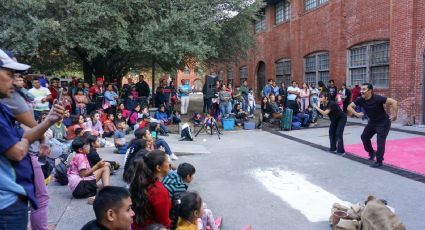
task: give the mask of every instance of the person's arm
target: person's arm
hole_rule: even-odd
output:
[[[359,113],[355,111],[356,106],[355,102],[352,102],[348,105],[347,110],[355,116],[359,118],[361,118],[365,115],[364,114],[363,112],[359,112]]]
[[[33,115],[31,111],[26,111],[28,112],[25,112],[18,114],[15,115],[15,119],[22,124],[31,128],[37,126],[38,124],[35,120]]]
[[[101,160],[92,167],[90,168],[83,169],[79,171],[79,176],[82,177],[86,177],[90,176],[97,170],[105,165],[105,161],[103,160]]]
[[[392,109],[392,112],[390,118],[391,121],[395,121],[397,119],[398,109],[398,102],[395,100],[391,98],[387,98],[386,103],[384,104],[389,105],[390,105]]]
[[[314,108],[323,115],[328,115],[330,113],[330,109],[323,110],[321,109],[316,105],[314,105]]]

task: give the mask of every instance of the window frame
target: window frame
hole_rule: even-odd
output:
[[[226,74],[227,78],[227,82],[229,82],[229,80],[232,84],[233,86],[234,76],[234,68],[231,66],[227,66],[226,70],[227,76]],[[229,74],[230,73],[232,74]]]
[[[254,24],[255,33],[261,33],[266,31],[267,29],[267,20],[265,9],[263,9],[258,12],[258,14],[259,20],[255,21]]]
[[[275,25],[277,25],[290,21],[291,15],[291,4],[289,0],[280,0],[279,2],[275,4]],[[278,5],[280,5],[279,9],[278,6]],[[279,14],[279,19],[278,17]]]
[[[286,84],[284,85],[290,85],[290,84],[292,80],[292,63],[291,59],[281,59],[275,62],[275,78],[276,82],[280,85],[282,81],[283,82]],[[282,64],[282,75],[279,74],[281,73],[278,73],[278,65],[281,64]],[[282,80],[280,81],[278,81],[279,78]],[[285,66],[286,65],[287,65],[289,66]],[[289,62],[289,65],[288,64]]]
[[[303,0],[303,8],[305,12],[310,11],[315,9],[319,7],[328,3],[330,1],[328,0]]]
[[[317,85],[318,80],[319,81],[328,82],[329,78],[330,66],[330,56],[328,51],[321,51],[313,53],[312,53],[304,57],[304,82],[308,83],[309,84],[313,83]],[[307,71],[307,59],[313,58],[314,56],[314,60],[315,68],[313,69],[308,69]],[[327,57],[327,64],[326,68],[322,68],[321,61],[320,57],[324,55],[328,56]],[[315,81],[313,82],[308,79],[312,76],[313,73],[315,76]],[[322,75],[327,72],[327,78],[326,80],[322,79]]]
[[[374,84],[375,88],[385,89],[389,89],[390,73],[390,41],[373,41],[371,42],[365,42],[358,45],[352,47],[347,50],[347,77],[346,81],[348,82],[350,86],[353,86],[355,81],[360,81],[356,79],[353,80],[353,70],[365,69],[365,73],[364,82],[368,82]],[[353,65],[351,52],[356,49],[360,49],[361,48],[366,48],[365,61],[364,65]],[[383,45],[387,47],[383,52],[387,54],[386,59],[387,62],[374,63],[374,54],[373,48]],[[374,83],[373,70],[379,68],[384,68],[384,72],[386,73],[386,84],[384,85]],[[361,84],[362,82],[358,82]]]
[[[241,84],[244,80],[248,80],[248,66],[241,66],[243,67],[239,67],[239,81]],[[244,76],[245,76],[247,77],[242,77],[242,70],[244,70]]]

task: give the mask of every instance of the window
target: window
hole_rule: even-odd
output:
[[[309,84],[314,83],[316,84],[319,81],[328,82],[329,78],[329,53],[327,52],[325,53],[317,53],[310,55],[305,58],[305,82]]]
[[[290,1],[288,0],[280,0],[275,6],[275,24],[277,24],[290,20]]]
[[[227,81],[231,83],[233,86],[233,81],[234,77],[233,68],[230,66],[228,66],[227,69]]]
[[[240,83],[244,82],[243,81],[248,79],[248,71],[246,66],[239,68],[239,71]]]
[[[378,87],[388,87],[389,75],[389,42],[371,42],[353,48],[349,50],[348,60],[349,66],[349,81],[351,85],[355,85],[356,81],[360,84],[365,82],[369,82]]]
[[[276,63],[276,82],[279,86],[283,81],[285,84],[286,85],[290,85],[291,81],[292,81],[291,70],[291,61],[289,60],[281,60]]]
[[[306,11],[309,10],[313,9],[329,1],[327,0],[304,0],[304,8]]]
[[[220,70],[218,75],[218,79],[221,80],[223,80],[224,75],[224,71],[222,70]]]
[[[259,12],[258,19],[255,23],[255,32],[258,33],[266,31],[266,19],[265,10],[261,10],[263,11]]]

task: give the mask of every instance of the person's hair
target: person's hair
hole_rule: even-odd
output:
[[[140,128],[135,131],[134,134],[136,139],[141,139],[146,135],[146,131],[149,129],[146,127],[142,128]]]
[[[84,131],[83,135],[81,136],[86,139],[91,135],[92,135],[92,133],[89,129],[88,131]]]
[[[366,86],[368,86],[366,87],[370,90],[373,90],[373,85],[370,83],[364,83],[361,85]]]
[[[76,136],[79,136],[83,130],[83,128],[76,128],[74,132]]]
[[[108,116],[108,120],[110,116],[114,116],[115,118],[115,114],[113,113],[108,113],[108,114],[107,118]]]
[[[99,112],[95,110],[96,111],[91,112],[90,117],[91,121],[93,122],[95,115],[97,114],[101,115],[100,114]],[[98,120],[100,120],[99,118]]]
[[[110,86],[114,87],[113,86],[113,84],[109,83],[106,84],[106,89]]]
[[[124,167],[123,179],[126,183],[130,183],[131,179],[134,175],[134,171],[131,166],[133,161],[140,151],[146,149],[146,141],[143,139],[138,139],[134,138],[136,139],[131,140],[128,147],[129,151]]]
[[[262,96],[261,103],[261,107],[265,106],[264,99],[267,99],[267,104],[269,102],[269,98],[264,96],[263,98]]]
[[[179,217],[183,218],[181,219],[189,220],[195,211],[200,210],[202,206],[202,199],[198,193],[194,192],[186,192],[181,195],[180,202],[177,212]]]
[[[136,104],[133,109],[134,112],[138,112],[136,110],[137,107],[141,108],[139,109],[142,110],[142,106],[140,104]]]
[[[272,82],[274,80],[272,79],[268,79],[268,82]]]
[[[290,83],[294,84],[292,83],[298,83],[294,80]]]
[[[117,125],[121,123],[125,123],[125,120],[124,119],[120,119],[116,121],[116,123]]]
[[[86,140],[82,138],[77,138],[73,140],[71,146],[72,150],[76,152],[78,152],[79,149],[84,148],[82,147],[86,144]]]
[[[139,123],[143,121],[145,119],[141,118],[137,118],[136,122]]]
[[[152,224],[148,226],[147,225],[146,230],[167,230],[167,229],[164,225],[160,224]]]
[[[343,85],[346,89],[347,87],[346,83],[342,83],[342,87]]]
[[[71,115],[71,116],[72,124],[71,122],[72,125],[79,124],[80,115]]]
[[[83,89],[79,88],[78,87],[76,92],[78,93],[79,92],[83,92]]]
[[[94,201],[93,206],[93,210],[94,210],[97,222],[100,223],[105,217],[106,212],[111,209],[115,210],[115,211],[120,209],[123,205],[123,201],[131,196],[129,191],[125,188],[124,187],[112,186],[106,186],[97,193],[96,198]]]
[[[185,178],[188,176],[191,176],[196,173],[196,169],[195,168],[192,164],[188,163],[185,162],[180,164],[177,169],[177,174],[184,179]]]
[[[88,135],[90,136],[86,137],[87,142],[91,145],[90,146],[96,142],[98,138],[99,137],[92,135]]]
[[[151,207],[147,194],[148,194],[147,190],[155,181],[154,174],[158,165],[162,165],[166,160],[166,153],[160,150],[155,150],[146,155],[138,159],[133,162],[131,167],[133,167],[135,172],[131,178],[130,183],[130,189],[131,196],[133,203],[133,209],[135,212],[135,217],[136,223],[143,224],[143,221],[152,217],[153,213]]]
[[[55,77],[51,79],[51,83],[53,81],[58,81],[59,83],[60,79],[56,77]]]
[[[318,84],[316,84],[320,87],[324,87],[325,86],[323,82],[324,81],[318,81]]]
[[[176,115],[178,111],[177,110],[173,110],[172,114],[175,115]]]

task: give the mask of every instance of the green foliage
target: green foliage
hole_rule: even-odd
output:
[[[75,70],[82,67],[86,80],[91,80],[93,76],[104,75],[108,78],[121,77],[132,68],[142,68],[151,67],[155,62],[162,70],[183,69],[188,59],[195,59],[201,62],[206,62],[237,59],[244,56],[244,52],[254,45],[252,30],[252,23],[258,10],[264,3],[260,0],[248,5],[246,0],[123,0],[116,1],[103,0],[2,0],[0,7],[0,46],[14,51],[41,71]],[[229,14],[229,12],[238,12],[237,16]]]

